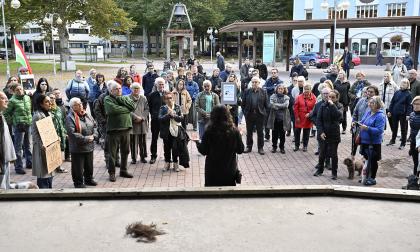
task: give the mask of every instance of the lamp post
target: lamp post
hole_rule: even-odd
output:
[[[210,49],[211,57],[211,61],[212,63],[212,58],[213,44],[216,38],[214,37],[217,35],[218,31],[216,28],[210,27],[207,30],[207,34],[209,34],[210,43],[211,47],[210,46],[211,51]]]
[[[334,25],[334,39],[333,44],[335,45],[330,45],[330,53],[331,55],[330,64],[333,64],[333,60],[335,48],[336,38],[336,31],[337,15],[337,11],[347,10],[349,8],[350,4],[348,1],[349,0],[343,0],[343,1],[339,3],[337,1],[339,0],[334,0]],[[328,0],[324,0],[322,4],[321,2],[321,9],[325,11],[329,11],[329,5]]]
[[[56,68],[54,42],[53,28],[54,20],[54,15],[58,16],[57,17],[56,22],[58,25],[62,24],[62,21],[58,13],[46,13],[46,15],[43,20],[44,23],[47,24],[51,24],[51,31],[52,47],[53,65],[53,71],[55,76],[56,74]]]
[[[10,72],[9,57],[7,43],[7,36],[4,10],[5,4],[5,0],[0,0],[1,2],[2,14],[3,32],[5,48],[6,67],[6,73],[8,79],[10,76]],[[20,1],[18,0],[12,0],[11,3],[11,7],[14,9],[18,9],[21,5]]]

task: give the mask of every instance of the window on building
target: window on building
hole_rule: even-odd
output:
[[[368,39],[361,39],[361,42],[360,55],[367,55],[368,49]]]
[[[360,44],[357,42],[353,42],[352,45],[351,49],[354,53],[359,54],[360,48]]]
[[[406,14],[406,3],[391,3],[387,5],[388,7],[388,17],[401,16],[405,16]]]
[[[340,10],[342,11],[338,11],[336,12],[337,18],[338,19],[346,19],[347,17],[347,10]],[[329,8],[329,12],[328,19],[334,19],[334,8]]]
[[[376,55],[377,48],[377,44],[376,42],[373,42],[369,43],[369,50],[368,55]]]
[[[306,20],[312,20],[312,9],[306,9],[305,12]]]
[[[356,6],[356,17],[359,18],[370,18],[377,17],[377,13],[378,7],[377,5],[363,5],[361,6]]]
[[[30,29],[31,33],[41,33],[42,32],[41,28],[32,28]]]
[[[86,42],[75,42],[77,43],[73,42],[70,42],[69,45],[70,48],[84,48],[84,44],[88,43]]]
[[[306,44],[301,44],[301,51],[304,52],[312,52],[314,47],[314,44],[308,43],[304,43]]]
[[[21,29],[19,32],[19,34],[29,34],[30,33],[30,29]]]
[[[389,42],[385,42],[384,44],[383,42],[383,56],[387,56],[390,55],[391,44]]]
[[[403,42],[401,46],[401,50],[405,51],[409,51],[410,49],[410,43],[408,42]]]
[[[87,29],[71,28],[69,28],[68,31],[70,34],[89,34],[89,30]]]

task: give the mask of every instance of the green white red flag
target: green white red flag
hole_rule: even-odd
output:
[[[32,70],[31,68],[28,60],[21,45],[15,35],[14,38],[14,42],[16,58],[16,62],[17,62],[28,69],[30,75],[31,73],[32,75]]]

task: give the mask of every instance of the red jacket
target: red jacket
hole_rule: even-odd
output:
[[[300,94],[296,99],[293,107],[295,116],[295,127],[298,128],[312,128],[313,124],[310,119],[305,117],[306,115],[307,114],[311,112],[314,107],[316,103],[316,97],[311,92],[309,98],[304,98],[304,94]]]

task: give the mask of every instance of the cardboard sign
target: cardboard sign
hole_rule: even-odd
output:
[[[21,83],[22,87],[23,85],[24,90],[35,90],[36,88],[36,87],[34,79],[34,75],[32,74],[28,74],[26,75],[21,75],[19,76]]]
[[[59,141],[59,138],[56,132],[52,119],[53,118],[49,116],[36,122],[36,125],[42,141],[43,146],[46,147],[57,141]]]
[[[57,134],[51,117],[50,116],[36,122],[36,125],[41,138],[43,147],[45,148],[45,152],[42,152],[42,160],[45,160],[47,165],[48,173],[50,173],[62,164],[61,147],[59,138]]]
[[[62,164],[62,155],[61,150],[60,141],[57,141],[53,143],[46,147],[45,152],[45,158],[47,165],[48,173],[50,173],[52,172]]]
[[[237,103],[237,91],[238,91],[235,83],[226,82],[222,82],[221,85],[222,86],[221,91],[221,104],[225,105],[227,104],[232,105],[236,105]]]

